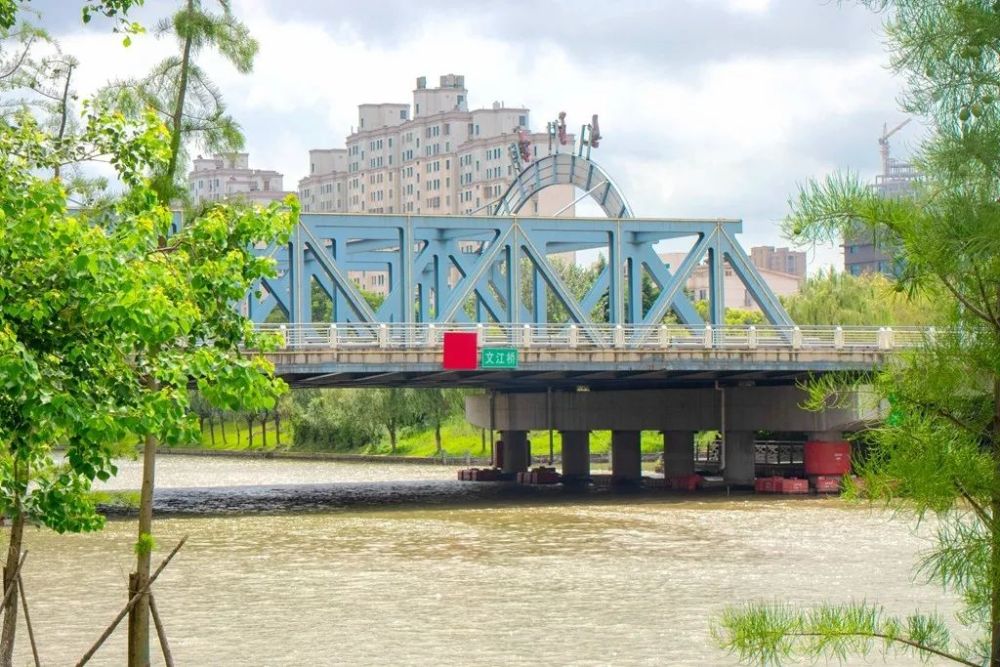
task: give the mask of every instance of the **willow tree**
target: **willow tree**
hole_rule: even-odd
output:
[[[748,662],[776,664],[789,657],[901,652],[922,658],[936,657],[968,665],[1000,665],[1000,107],[1000,3],[977,0],[867,2],[884,15],[893,68],[906,82],[904,110],[923,119],[930,131],[914,159],[922,180],[911,197],[884,199],[851,175],[840,175],[807,184],[792,202],[786,230],[794,237],[808,241],[834,241],[861,233],[874,234],[902,268],[899,289],[943,308],[952,332],[929,336],[924,346],[860,380],[831,380],[813,386],[813,399],[817,402],[858,382],[870,383],[892,409],[889,420],[869,433],[873,451],[862,469],[868,495],[876,502],[937,516],[937,538],[917,568],[923,576],[957,595],[964,605],[956,620],[970,639],[954,638],[947,621],[934,613],[896,617],[875,604],[841,601],[806,609],[755,602],[726,611],[714,627],[720,642]]]

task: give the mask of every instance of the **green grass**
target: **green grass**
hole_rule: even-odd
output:
[[[225,422],[225,438],[223,438],[223,429],[218,422],[215,426],[215,444],[213,445],[210,429],[207,424],[203,430],[200,442],[191,446],[213,450],[242,450],[249,449],[250,439],[246,422]],[[268,421],[267,426],[267,444],[266,448],[262,446],[261,427],[259,423],[255,424],[253,430],[253,445],[252,449],[270,451],[277,449],[287,449],[293,441],[293,430],[290,423],[283,422],[281,430],[281,448],[277,447],[276,429],[273,421]]]
[[[123,491],[90,491],[90,497],[95,504],[121,509],[127,509],[138,510],[140,503],[140,492],[136,490],[127,490]]]
[[[488,430],[483,440],[482,430],[469,424],[461,417],[454,417],[442,426],[442,446],[448,456],[463,456],[467,453],[473,456],[488,456],[490,451]],[[405,456],[428,457],[437,455],[433,428],[424,430],[404,430],[399,437],[396,454]],[[592,431],[590,441],[591,454],[606,454],[610,448],[611,431]],[[660,453],[663,447],[662,435],[655,431],[642,431],[641,444],[643,453]],[[530,431],[529,436],[534,454],[543,455],[549,453],[549,438],[548,431]],[[391,454],[389,440],[386,435],[381,442],[365,449],[364,453],[381,454]],[[560,455],[562,445],[560,432],[553,431],[553,450],[556,455]],[[495,432],[493,437],[500,439],[500,432]]]
[[[467,455],[475,456],[489,456],[490,447],[488,430],[483,436],[482,430],[467,423],[463,417],[457,416],[447,421],[442,428],[442,445],[447,456],[460,457]],[[226,436],[223,440],[221,427],[216,423],[214,446],[207,425],[202,434],[201,442],[191,446],[212,450],[247,450],[249,441],[245,422],[227,422],[225,428]],[[421,429],[404,429],[400,432],[395,454],[401,456],[426,457],[438,456],[433,428]],[[294,431],[290,423],[283,423],[281,431],[282,447],[277,447],[273,421],[267,424],[267,448],[262,447],[259,424],[254,426],[254,441],[253,450],[271,451],[288,449],[293,441]],[[661,453],[663,445],[662,435],[655,431],[642,431],[641,446],[644,454]],[[610,450],[611,431],[592,431],[590,439],[591,454],[605,454]],[[387,455],[392,453],[388,435],[384,434],[378,443],[353,450],[338,450],[339,453],[354,453]],[[546,455],[549,451],[549,431],[530,431],[529,437],[534,455]],[[553,431],[553,452],[560,456],[562,444],[560,432]],[[493,436],[500,440],[500,434],[498,430]]]

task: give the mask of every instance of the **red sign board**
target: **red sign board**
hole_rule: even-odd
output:
[[[477,370],[479,360],[478,347],[478,336],[476,332],[444,332],[443,337],[443,368],[449,370]]]

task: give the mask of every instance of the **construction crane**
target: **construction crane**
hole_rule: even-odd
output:
[[[910,123],[912,119],[908,118],[896,126],[891,130],[887,130],[887,122],[883,126],[883,132],[878,141],[880,146],[881,158],[882,162],[883,176],[889,177],[889,168],[890,152],[888,139],[894,134]]]

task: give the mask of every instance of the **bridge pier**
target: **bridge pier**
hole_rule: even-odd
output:
[[[528,432],[524,430],[506,430],[501,432],[501,436],[503,444],[503,461],[502,472],[507,473],[526,472],[530,464]]]
[[[573,482],[585,480],[590,477],[590,466],[589,431],[568,431],[561,431],[562,445],[562,474],[565,482]]]
[[[694,440],[695,432],[687,430],[664,430],[663,435],[663,469],[665,478],[683,477],[694,474]]]
[[[630,431],[613,430],[611,444],[612,484],[635,484],[641,482],[641,431]]]
[[[727,431],[725,435],[724,448],[724,459],[723,478],[728,484],[739,485],[753,485],[755,478],[754,431]]]

